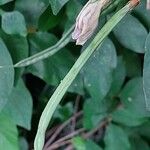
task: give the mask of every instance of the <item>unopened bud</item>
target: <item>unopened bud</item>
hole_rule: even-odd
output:
[[[150,10],[150,0],[147,0],[147,10]]]
[[[89,0],[85,6],[83,8],[79,14],[76,20],[76,24],[75,29],[72,35],[72,38],[76,40],[76,44],[79,45],[83,45],[91,36],[95,30],[98,24],[99,17],[102,9],[109,1],[110,0]]]

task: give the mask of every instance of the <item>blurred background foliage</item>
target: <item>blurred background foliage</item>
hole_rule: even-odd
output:
[[[115,28],[104,42],[101,48],[98,48],[83,68],[69,89],[55,113],[47,131],[44,150],[61,149],[70,150],[74,148],[80,150],[150,150],[150,110],[150,81],[150,10],[146,10],[146,0],[142,0],[139,6],[122,20]],[[20,68],[6,67],[0,67],[0,150],[25,150],[32,149],[39,119],[44,108],[50,97],[58,85],[70,69],[80,54],[88,45],[93,37],[82,47],[76,45],[72,40],[67,45],[54,55],[46,59],[29,66]],[[53,46],[66,32],[74,23],[77,15],[87,0],[0,0],[0,59],[0,66],[10,66],[49,47]],[[127,0],[115,0],[119,4],[100,18],[99,26],[95,34],[103,26],[113,13],[120,9]]]

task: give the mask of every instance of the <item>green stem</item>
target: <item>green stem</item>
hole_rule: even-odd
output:
[[[45,137],[45,133],[49,123],[56,108],[60,102],[62,98],[73,81],[84,65],[90,57],[92,54],[97,48],[99,46],[103,43],[102,42],[105,38],[112,30],[118,23],[132,8],[131,9],[131,4],[129,3],[115,14],[105,25],[99,32],[94,39],[90,44],[80,56],[73,66],[69,72],[61,82],[50,99],[45,108],[41,116],[39,123],[37,134],[35,139],[34,146],[35,150],[42,150],[44,143]]]
[[[54,46],[50,47],[43,51],[34,55],[23,60],[22,60],[14,65],[14,67],[23,67],[28,66],[37,62],[44,59],[48,58],[48,57],[53,55],[57,52],[62,48],[66,46],[69,42],[71,38],[71,34],[74,28],[74,24],[66,33]]]

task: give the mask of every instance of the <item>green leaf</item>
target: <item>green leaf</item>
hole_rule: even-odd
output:
[[[13,67],[10,66],[13,66],[12,60],[10,55],[4,43],[0,37],[0,112],[6,103],[8,99],[8,97],[12,90],[14,81],[14,71]]]
[[[112,117],[113,121],[116,121],[114,122],[120,123],[124,125],[132,127],[140,125],[147,121],[147,118],[144,118],[140,117],[136,114],[132,113],[129,111],[128,110],[128,109],[123,108],[119,108],[119,109],[114,112],[113,111]]]
[[[15,3],[15,10],[17,10],[21,12],[24,16],[28,27],[32,29],[32,28],[36,28],[38,24],[38,21],[39,17],[44,11],[48,6],[47,2],[46,4],[45,1],[41,0],[17,0]]]
[[[138,17],[142,20],[142,23],[143,21],[146,26],[147,27],[150,29],[150,11],[147,9],[146,8],[147,0],[142,0],[139,5],[139,7],[138,5],[134,11]]]
[[[142,53],[144,53],[144,47],[146,38],[148,34],[144,26],[140,23],[138,19],[137,19],[131,15],[127,15],[115,28],[113,31],[113,32],[120,43],[125,47],[135,52]]]
[[[18,149],[23,150],[29,150],[29,146],[27,140],[23,137],[22,136],[19,140],[19,142],[20,148]]]
[[[150,150],[150,147],[147,142],[142,139],[142,138],[138,136],[134,136],[136,137],[133,137],[130,139],[131,143],[132,150],[143,150],[141,149],[146,150]]]
[[[71,116],[73,113],[73,104],[71,103],[67,103],[67,104],[62,106],[60,105],[58,106],[54,114],[53,118],[59,119],[63,122],[66,121],[70,116],[71,118]]]
[[[143,74],[143,85],[144,93],[146,104],[148,110],[150,110],[150,41],[149,43],[150,39],[150,34],[149,34],[146,41],[146,46],[145,44],[146,51],[144,59],[144,63]]]
[[[10,35],[12,36],[6,34],[3,32],[0,33],[0,34],[4,41],[7,46],[8,49],[11,55],[13,61],[13,65],[14,64],[27,57],[28,57],[29,52],[29,48],[28,43],[26,37],[18,36],[14,35]],[[23,71],[23,68],[15,68],[15,84],[16,84],[20,77]]]
[[[140,126],[136,127],[136,129],[139,135],[148,139],[150,139],[150,133],[149,135],[150,131],[150,120]]]
[[[75,137],[77,138],[73,138],[72,143],[73,141],[73,144],[76,149],[77,150],[102,150],[102,148],[101,148],[96,144],[92,141],[90,140],[84,140],[84,139],[80,137]]]
[[[1,114],[0,115],[0,149],[3,150],[19,150],[18,137],[17,127],[16,127],[14,123],[10,121],[10,119],[6,118],[8,117]]]
[[[101,120],[102,121],[107,115],[107,111],[109,107],[110,101],[111,100],[107,101],[106,99],[101,100],[94,98],[96,99],[87,99],[85,103],[84,104],[84,109],[83,107],[84,114],[83,123],[85,128],[87,129],[91,129],[95,127],[97,127]]]
[[[2,14],[2,28],[7,34],[11,34],[20,35],[25,37],[27,35],[27,31],[25,21],[23,16],[20,12],[16,11],[12,11],[14,12],[7,12]]]
[[[137,77],[141,76],[142,72],[142,65],[141,65],[142,63],[140,58],[139,55],[133,52],[126,49],[123,51],[123,59],[125,64],[127,75],[127,76],[132,78],[133,77]]]
[[[123,107],[128,110],[132,115],[133,112],[133,114],[138,116],[139,117],[148,117],[150,116],[150,112],[148,110],[147,112],[146,106],[144,94],[143,89],[143,83],[142,78],[135,78],[131,80],[126,84],[126,85],[122,91],[120,97],[122,104],[123,102]]]
[[[109,95],[113,96],[117,96],[120,90],[122,85],[124,82],[126,74],[125,63],[124,64],[123,59],[122,57],[118,57],[118,61],[116,69],[114,71],[112,77],[113,75],[113,80],[111,85],[111,89],[110,90]]]
[[[13,88],[12,92],[9,97],[9,100],[5,107],[4,106],[3,113],[4,113],[9,116],[11,117],[11,118],[16,124],[29,130],[31,128],[31,124],[32,108],[32,99],[30,94],[26,88],[22,80],[20,80],[17,85],[17,86]]]
[[[53,28],[57,25],[62,21],[63,14],[61,13],[56,16],[54,15],[53,14],[51,9],[50,6],[48,7],[47,8],[42,14],[39,19],[38,24],[39,30],[44,31],[48,30]]]
[[[112,124],[111,124],[107,127],[105,135],[104,140],[106,147],[105,145],[105,150],[120,150],[121,147],[121,150],[130,150],[130,145],[129,140],[127,135],[122,128],[116,125]]]
[[[82,6],[81,2],[79,2],[76,0],[72,0],[68,2],[67,6],[66,10],[67,9],[66,13],[69,20],[69,21],[74,22],[75,22],[75,20],[80,11],[82,7]]]
[[[120,123],[121,123],[127,126],[135,126],[140,125],[148,120],[147,119],[150,115],[150,111],[149,113],[146,109],[146,105],[144,97],[143,87],[142,82],[142,78],[135,78],[133,79],[127,83],[127,84],[124,88],[121,93],[120,98],[123,104],[122,105],[124,106],[122,106],[114,112],[112,116],[114,121]]]
[[[99,46],[85,65],[83,69],[84,81],[85,86],[88,91],[93,98],[102,99],[104,98],[110,89],[112,81],[112,77],[113,69],[116,67],[117,63],[116,50],[113,43],[108,39],[106,39],[100,48]]]
[[[58,13],[61,9],[69,0],[49,0],[49,1],[51,5],[52,10],[54,15],[57,15]]]
[[[0,5],[3,5],[9,2],[14,1],[12,0],[0,0]]]

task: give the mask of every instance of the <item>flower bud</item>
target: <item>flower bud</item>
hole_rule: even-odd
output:
[[[150,0],[147,0],[147,10],[150,10]]]
[[[110,1],[108,0],[89,0],[85,6],[83,8],[79,14],[76,20],[76,24],[74,32],[72,33],[72,37],[75,41],[76,39],[76,44],[79,45],[83,45],[91,36],[95,30],[98,24],[98,20],[102,9],[104,5],[105,5]]]

